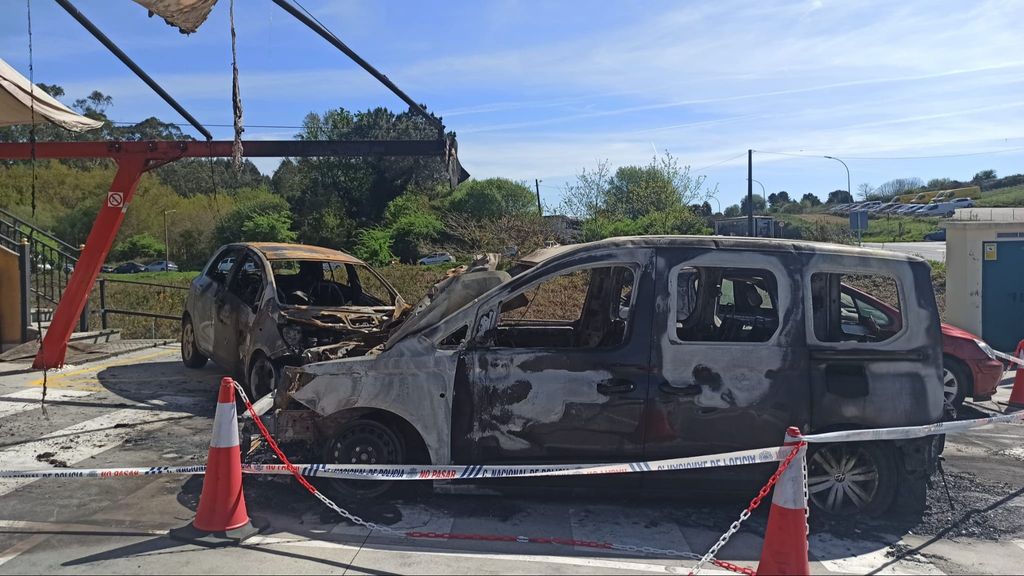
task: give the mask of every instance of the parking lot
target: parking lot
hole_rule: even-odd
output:
[[[270,522],[268,531],[238,548],[207,549],[168,540],[166,530],[187,524],[195,513],[202,477],[157,476],[119,479],[0,480],[0,573],[150,572],[155,573],[248,573],[256,567],[265,572],[382,574],[397,573],[686,573],[694,561],[639,552],[597,551],[589,547],[476,540],[399,539],[344,522],[288,479],[246,479],[245,489],[250,515]],[[49,374],[46,408],[40,408],[41,374],[27,373],[0,377],[0,467],[18,469],[49,467],[172,466],[205,462],[220,371],[212,365],[196,372],[182,368],[176,346],[167,346]],[[950,499],[938,477],[924,517],[853,523],[811,518],[811,568],[814,573],[943,574],[1016,572],[1024,559],[1024,502],[1020,471],[1024,455],[1021,427],[999,425],[947,438],[945,466]],[[607,542],[702,554],[739,514],[746,501],[704,502],[630,494],[499,491],[476,487],[437,486],[432,494],[351,505],[352,513],[395,530],[482,535],[532,536]],[[756,567],[767,514],[757,512],[727,544],[718,558],[745,566]],[[979,409],[966,408],[964,418],[983,414]],[[999,396],[1008,395],[1010,379],[1005,379]]]

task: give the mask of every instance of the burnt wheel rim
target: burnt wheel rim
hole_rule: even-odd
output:
[[[273,366],[268,359],[261,357],[255,363],[250,375],[250,390],[254,397],[252,400],[255,401],[272,392],[276,387],[276,372]]]
[[[187,321],[183,323],[182,344],[182,354],[185,360],[188,361],[192,359],[194,347],[194,330],[191,321]]]
[[[399,464],[401,459],[401,449],[394,435],[382,426],[369,423],[354,426],[348,429],[333,442],[327,458],[333,463],[342,464]],[[347,492],[358,495],[373,496],[383,493],[392,483],[388,481],[355,481],[338,479],[333,481]]]
[[[836,514],[861,510],[868,506],[874,498],[879,486],[879,471],[877,462],[863,447],[838,444],[823,447],[815,452],[810,459],[808,469],[808,489],[810,499],[820,508],[830,513]]]
[[[953,403],[959,391],[959,382],[958,382],[955,374],[947,368],[943,368],[943,387],[944,401],[947,406],[952,406]]]

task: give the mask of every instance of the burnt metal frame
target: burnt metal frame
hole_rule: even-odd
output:
[[[82,312],[117,233],[143,172],[182,158],[233,157],[234,141],[213,141],[208,131],[112,41],[67,0],[55,1],[205,137],[207,141],[66,142],[0,143],[0,158],[15,160],[86,158],[111,158],[118,166],[107,199],[98,214],[75,269],[58,304],[52,321],[33,364],[36,369],[56,368],[63,365],[68,343],[77,318]],[[444,159],[452,181],[457,182],[469,177],[457,159],[457,144],[453,136],[446,136],[442,122],[398,88],[394,83],[359,56],[319,23],[303,14],[285,0],[274,0],[275,3],[347,55],[438,129],[438,138],[434,140],[378,141],[262,141],[242,142],[246,157],[315,157],[436,156]]]

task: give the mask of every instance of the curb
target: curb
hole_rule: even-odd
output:
[[[90,356],[83,364],[106,360],[115,357],[179,342],[173,339],[167,339],[165,340],[155,341],[148,344],[125,350],[103,352]],[[35,372],[42,372],[42,370],[33,369],[30,363],[27,367],[8,370],[4,370],[0,368],[0,377],[24,374]],[[122,340],[121,342],[130,342],[130,340],[126,341]],[[0,362],[0,366],[4,364]]]

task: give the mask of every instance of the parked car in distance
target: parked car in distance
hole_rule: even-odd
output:
[[[115,271],[115,267],[110,265],[105,264],[101,266],[101,270],[99,270],[103,273],[112,273]]]
[[[146,266],[143,265],[137,262],[127,262],[119,265],[113,269],[113,273],[122,274],[127,274],[138,273],[146,271]]]
[[[280,423],[273,433],[299,457],[337,463],[372,461],[378,464],[546,464],[562,462],[625,462],[701,455],[778,446],[787,426],[798,425],[805,432],[931,424],[943,418],[942,343],[929,266],[921,258],[868,249],[785,240],[720,237],[667,236],[621,238],[541,249],[515,263],[524,270],[514,276],[488,265],[446,278],[392,328],[385,344],[340,359],[287,368],[267,417]],[[809,496],[816,509],[837,515],[884,515],[895,502],[908,507],[924,507],[927,482],[939,459],[940,437],[913,440],[813,446],[808,458]],[[776,464],[661,472],[612,478],[573,478],[574,486],[612,480],[619,488],[693,495],[757,490],[778,466]],[[893,317],[854,302],[841,302],[841,287],[848,278],[867,278],[888,290],[898,303]],[[340,480],[327,480],[328,487],[350,498],[382,495],[397,483]]]
[[[454,257],[448,252],[435,252],[418,260],[418,264],[423,265],[429,265],[443,263],[451,263],[456,261]]]
[[[189,288],[182,320],[181,353],[183,363],[189,368],[201,368],[210,359],[245,383],[255,400],[274,390],[283,366],[342,357],[356,344],[375,347],[385,339],[384,326],[407,307],[396,290],[366,263],[344,252],[313,246],[277,243],[238,243],[220,247]],[[342,342],[349,342],[349,347],[335,346]]]
[[[70,262],[66,262],[63,267],[64,272],[69,274],[74,272],[75,267],[74,263]]]
[[[940,229],[929,233],[924,235],[923,240],[928,241],[945,241],[946,237],[946,229],[942,228]]]
[[[175,272],[179,270],[178,266],[172,261],[156,261],[151,263],[146,266],[146,271],[150,272],[171,271],[175,271]]]

